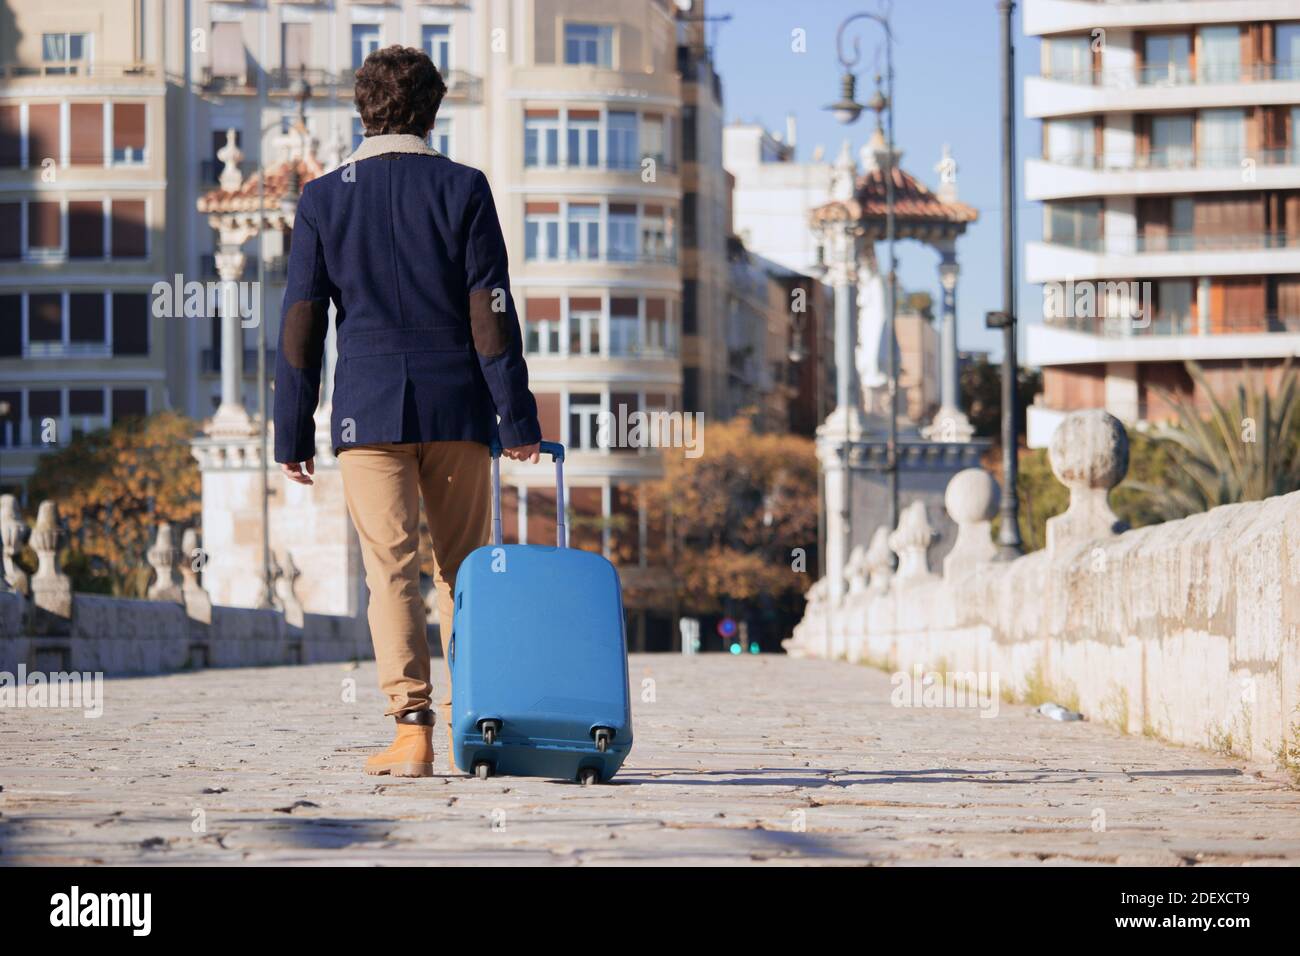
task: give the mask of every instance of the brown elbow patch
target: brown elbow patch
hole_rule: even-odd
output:
[[[503,353],[509,345],[509,327],[510,317],[505,290],[483,289],[470,293],[469,299],[470,324],[475,348],[480,355],[490,358]]]
[[[328,329],[328,306],[324,300],[300,300],[292,305],[284,316],[283,347],[287,361],[296,369],[314,368],[320,365]]]

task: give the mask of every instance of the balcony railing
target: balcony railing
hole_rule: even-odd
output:
[[[1146,253],[1246,251],[1272,249],[1300,248],[1300,236],[1278,231],[1261,231],[1251,233],[1218,235],[1181,232],[1171,232],[1155,235],[1141,235],[1108,239],[1100,237],[1051,237],[1044,240],[1048,245],[1077,249],[1085,252],[1119,254]]]
[[[287,275],[288,256],[269,256],[265,261],[263,273],[266,281],[271,282],[283,281]],[[216,267],[214,254],[200,255],[200,279],[207,281],[220,281],[220,275]],[[242,275],[235,281],[255,281],[257,277],[257,261],[255,255],[251,255],[246,258]]]
[[[526,156],[524,165],[525,169],[550,169],[561,170],[633,172],[639,175],[643,168],[642,164],[648,159],[653,160],[655,171],[676,172],[678,167],[672,158],[648,155],[629,159],[609,159],[596,163],[585,163],[573,160],[549,162],[529,161]]]
[[[103,63],[88,61],[60,61],[35,64],[14,63],[0,65],[0,80],[36,77],[51,77],[70,76],[84,78],[153,78],[159,76],[158,66],[145,63]]]
[[[1186,145],[1157,149],[1143,155],[1086,152],[1055,154],[1045,158],[1045,162],[1085,169],[1120,171],[1147,170],[1238,169],[1248,162],[1257,166],[1279,166],[1300,165],[1300,146],[1267,148],[1248,151],[1243,148],[1205,150]]]
[[[1270,82],[1300,81],[1300,62],[1286,62],[1245,65],[1205,65],[1195,68],[1180,64],[1147,65],[1140,68],[1057,70],[1043,72],[1042,78],[1065,84],[1101,87],[1111,89],[1131,89],[1139,87],[1165,87]]]
[[[347,68],[337,71],[309,68],[273,68],[265,71],[267,91],[269,95],[293,95],[296,80],[305,79],[314,91],[334,87],[343,90],[351,89],[355,82],[355,68]],[[204,67],[201,76],[201,84],[206,91],[217,93],[255,93],[258,87],[258,72],[256,64],[250,61],[245,71],[236,74],[216,73],[211,66]],[[448,90],[445,99],[450,102],[477,102],[481,99],[482,81],[480,77],[463,70],[452,69],[443,74]]]
[[[204,374],[216,374],[221,372],[221,349],[206,348],[201,350],[201,369]],[[243,353],[243,371],[245,377],[255,376],[257,368],[257,348],[244,348]],[[276,350],[272,348],[267,348],[267,367],[273,375],[276,361]]]
[[[1164,315],[1158,313],[1149,319],[1121,316],[1079,317],[1076,316],[1044,318],[1044,324],[1053,328],[1084,332],[1108,338],[1127,338],[1148,336],[1198,335],[1197,321],[1189,315]],[[1300,315],[1283,313],[1265,313],[1249,316],[1234,316],[1213,321],[1216,331],[1209,334],[1300,333]]]

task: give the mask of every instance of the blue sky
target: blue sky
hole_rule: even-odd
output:
[[[984,313],[1001,307],[1000,109],[997,6],[995,0],[897,0],[892,4],[896,97],[895,138],[902,152],[901,165],[933,189],[938,182],[935,166],[947,141],[957,162],[960,198],[977,209],[980,216],[957,245],[962,272],[957,290],[960,348],[986,349],[1000,356],[1000,334],[984,329]],[[725,120],[758,121],[775,131],[784,131],[787,112],[797,116],[797,158],[806,160],[820,143],[832,159],[847,136],[854,151],[870,137],[875,117],[867,112],[852,126],[842,126],[820,107],[838,98],[840,69],[834,38],[840,21],[854,12],[881,10],[879,0],[711,0],[708,15],[732,13],[732,20],[710,28],[716,64],[723,83]],[[1017,206],[1020,243],[1041,236],[1041,206],[1023,202],[1023,159],[1039,151],[1039,122],[1017,119]],[[857,67],[859,102],[871,96],[877,59],[883,74],[883,30],[871,21],[858,20],[846,32],[846,49],[851,50],[853,35],[860,37],[862,57]],[[937,254],[918,243],[899,243],[900,284],[906,289],[938,292]],[[1017,113],[1023,113],[1023,75],[1038,73],[1038,39],[1021,36],[1019,4],[1016,10]],[[1037,288],[1020,283],[1020,310],[1026,321],[1038,321],[1040,296]],[[806,53],[791,52],[791,35],[797,27],[806,31]],[[1016,267],[1023,276],[1023,258]]]

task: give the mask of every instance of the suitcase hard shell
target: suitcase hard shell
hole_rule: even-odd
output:
[[[601,555],[565,547],[563,480],[563,446],[544,441],[542,450],[554,456],[557,470],[557,546],[500,544],[499,448],[493,447],[494,543],[473,551],[458,569],[449,662],[452,676],[452,730],[457,767],[484,776],[492,774],[539,776],[591,782],[609,781],[621,766],[633,744],[621,588],[616,568]]]

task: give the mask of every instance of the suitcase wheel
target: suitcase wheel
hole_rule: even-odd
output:
[[[490,746],[494,744],[500,729],[500,721],[493,719],[489,719],[481,722],[480,727],[484,744]]]
[[[607,751],[610,742],[614,735],[613,731],[608,728],[601,727],[593,729],[593,736],[595,740],[598,751],[603,753]]]
[[[599,782],[599,773],[594,767],[586,767],[579,770],[577,779],[584,787],[592,785]]]
[[[477,761],[474,766],[474,772],[477,778],[481,780],[487,780],[492,774],[492,765],[486,761]]]

